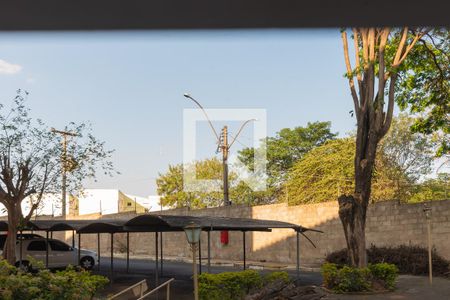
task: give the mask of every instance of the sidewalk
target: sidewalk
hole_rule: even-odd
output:
[[[396,300],[404,299],[407,300],[446,300],[450,299],[450,279],[438,277],[433,278],[433,284],[431,287],[427,277],[407,275],[400,275],[397,284],[397,288],[394,292],[370,295],[344,295],[330,294],[324,299],[337,300],[381,300],[389,299]]]

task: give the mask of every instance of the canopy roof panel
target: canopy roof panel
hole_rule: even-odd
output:
[[[75,220],[62,220],[58,219],[36,220],[28,222],[27,230],[58,231],[74,230],[78,233],[105,233],[128,232],[159,232],[182,231],[185,226],[192,223],[196,224],[205,231],[227,230],[234,231],[270,231],[276,228],[292,229],[298,232],[313,231],[322,231],[307,228],[296,224],[280,221],[243,218],[236,218],[205,216],[190,216],[168,215],[144,214],[129,218],[113,219]],[[0,221],[0,231],[6,231],[8,227],[8,221]]]

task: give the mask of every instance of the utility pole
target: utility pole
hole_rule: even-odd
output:
[[[222,130],[220,138],[216,131],[206,112],[200,103],[189,94],[184,94],[184,98],[185,97],[193,101],[203,112],[217,140],[218,147],[217,150],[222,152],[223,176],[223,185],[224,205],[226,206],[231,205],[231,201],[229,200],[228,169],[228,158],[229,150],[236,140],[247,123],[252,121],[256,121],[256,119],[250,119],[244,122],[241,126],[231,142],[230,144],[228,141],[228,127],[225,125]]]
[[[54,129],[56,128],[51,128],[51,132],[61,135],[63,139],[62,140],[62,147],[63,151],[61,156],[62,172],[62,200],[61,198],[62,204],[62,217],[65,218],[66,216],[66,192],[67,172],[69,168],[68,164],[67,163],[67,140],[68,136],[72,136],[74,137],[78,136],[78,134],[71,132],[59,130]]]
[[[226,206],[231,205],[229,198],[228,174],[228,155],[229,151],[228,138],[228,130],[227,126],[224,126],[222,130],[221,140],[222,144],[220,146],[222,153],[223,175],[223,185],[224,205]]]

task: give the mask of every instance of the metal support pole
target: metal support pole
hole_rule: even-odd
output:
[[[72,248],[75,248],[75,230],[72,230]]]
[[[46,264],[46,268],[48,268],[49,262],[49,256],[48,241],[49,235],[47,230],[46,233],[46,261],[45,259]]]
[[[223,178],[223,187],[224,201],[224,205],[227,206],[231,204],[229,200],[229,195],[228,174],[228,154],[229,150],[228,139],[228,130],[227,126],[224,126],[222,130],[222,150]]]
[[[51,231],[50,234],[50,238],[53,239],[53,231]]]
[[[193,272],[194,290],[194,299],[196,300],[200,299],[198,297],[198,278],[197,274],[196,257],[196,244],[192,244],[192,248],[193,260]]]
[[[20,248],[19,253],[19,263],[20,265],[18,266],[22,267],[23,253],[23,232],[24,231],[20,230],[20,234],[19,245]]]
[[[210,249],[211,251],[210,238],[210,232],[208,229],[207,233],[207,237],[208,251],[208,273],[211,273],[211,269],[210,271],[211,265],[211,253]]]
[[[299,246],[300,248],[299,235],[300,235],[298,231],[296,231],[296,271],[297,279],[301,278],[300,277],[300,251]]]
[[[427,221],[427,225],[428,243],[428,255],[429,273],[429,280],[431,286],[432,284],[433,279],[432,264],[432,249],[431,230],[431,221],[429,218]]]
[[[158,259],[158,239],[159,233],[157,232],[155,232],[155,286],[157,287],[159,284],[159,280]],[[157,291],[156,294],[157,299],[158,299],[159,291]]]
[[[126,241],[127,245],[126,246],[127,250],[126,261],[126,272],[129,273],[129,232],[127,232],[126,237]]]
[[[247,232],[243,231],[243,269],[246,270],[246,233]]]
[[[198,244],[198,248],[199,262],[199,274],[203,273],[202,272],[202,263],[201,248],[201,234],[200,232],[200,236]]]
[[[100,233],[97,233],[97,250],[98,256],[97,254],[98,260],[98,271],[100,271],[101,254],[100,243]]]
[[[81,233],[78,233],[78,259],[77,264],[80,264],[81,254]]]
[[[110,239],[111,244],[110,247],[111,248],[110,255],[110,266],[111,276],[111,280],[113,280],[114,274],[114,265],[113,267],[114,257],[113,251],[114,249],[114,235],[112,232],[110,235],[111,238]]]
[[[163,275],[163,232],[161,232],[160,235],[160,277],[164,276]]]

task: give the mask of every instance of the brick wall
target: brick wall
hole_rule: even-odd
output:
[[[338,208],[337,201],[316,204],[295,206],[288,206],[284,204],[277,204],[251,207],[243,206],[233,206],[189,211],[185,209],[179,209],[157,212],[163,214],[181,215],[239,217],[285,221],[324,231],[324,233],[307,232],[308,237],[316,244],[317,248],[313,247],[305,238],[301,237],[300,249],[302,264],[318,264],[322,262],[326,254],[345,247],[345,241],[341,224],[338,215]],[[404,204],[400,205],[392,201],[386,201],[369,206],[367,218],[367,245],[374,244],[379,246],[388,245],[413,244],[426,245],[426,222],[422,204]],[[296,252],[296,243],[295,232],[290,229],[278,229],[271,232],[246,232],[246,251],[248,260],[288,263],[295,264]],[[432,202],[432,233],[433,243],[439,253],[450,260],[450,200]],[[230,232],[230,243],[225,246],[220,244],[220,232],[211,232],[211,250],[212,258],[238,260],[242,259],[242,232]],[[180,257],[189,257],[189,250],[183,233],[163,233],[164,255]],[[130,233],[130,254],[147,254],[154,255],[155,244],[154,239],[154,233]],[[97,249],[97,235],[82,235],[82,248]],[[109,256],[110,248],[110,234],[101,234],[101,249],[102,255]],[[123,251],[126,244],[125,234],[115,234],[115,252]],[[202,233],[202,254],[205,258],[207,253],[206,245],[207,237],[206,233]],[[124,217],[124,214],[102,216],[108,218],[115,218]],[[71,243],[71,232],[65,238]],[[88,216],[95,219],[101,216]],[[128,212],[127,217],[134,216]]]

